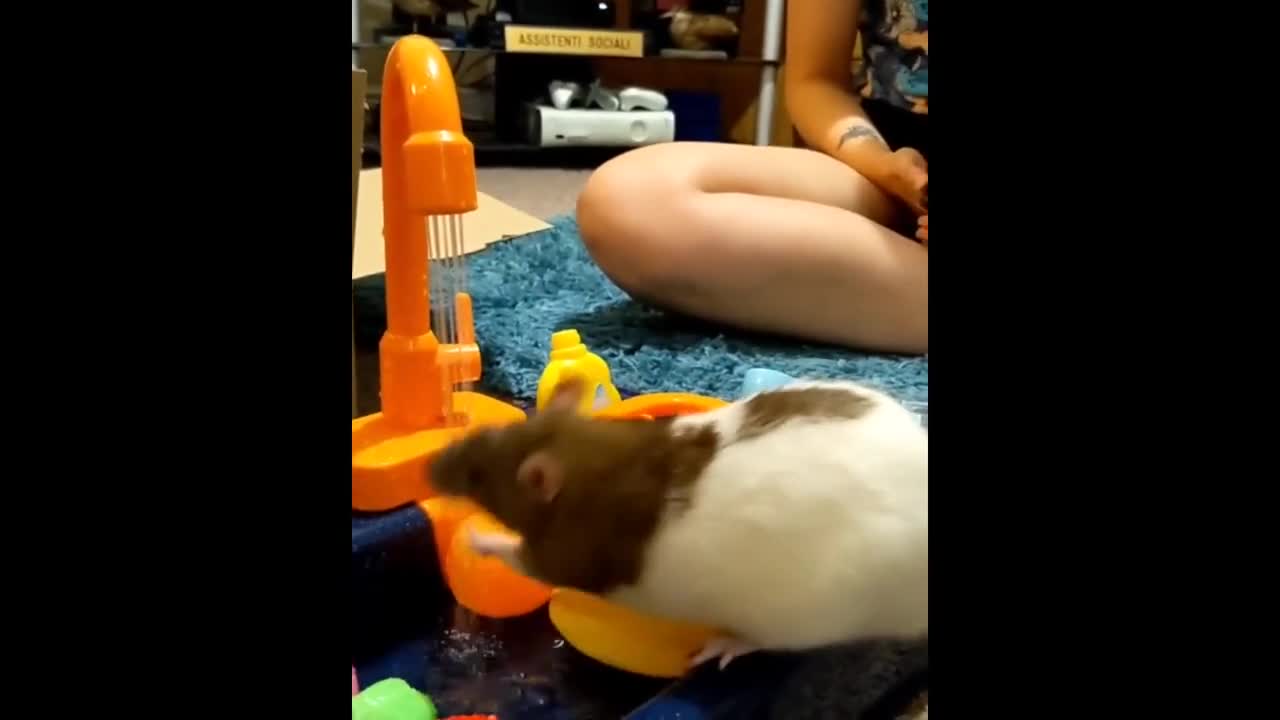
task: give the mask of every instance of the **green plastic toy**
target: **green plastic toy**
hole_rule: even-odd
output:
[[[369,686],[352,698],[352,720],[437,720],[437,711],[430,698],[414,689],[400,678],[389,678]]]

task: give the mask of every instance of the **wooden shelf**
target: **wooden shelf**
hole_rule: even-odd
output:
[[[766,60],[760,55],[780,51],[778,19],[782,0],[748,0],[737,17],[739,56],[722,58],[674,57],[657,54],[651,36],[645,44],[651,54],[640,57],[554,52],[514,52],[502,47],[502,32],[497,27],[441,38],[441,43],[474,42],[479,46],[442,47],[447,54],[478,53],[486,66],[492,64],[492,75],[486,84],[494,93],[496,128],[503,141],[489,144],[475,139],[479,163],[487,157],[538,157],[542,163],[563,154],[584,156],[610,151],[600,148],[543,148],[521,143],[516,127],[520,107],[544,89],[549,77],[585,83],[596,79],[606,87],[642,86],[664,91],[679,91],[717,96],[721,118],[720,139],[724,141],[761,144],[793,145],[791,124],[781,99],[783,60]],[[377,87],[381,58],[399,37],[374,35],[378,42],[352,42],[353,54],[363,58],[361,66],[370,68],[372,89]],[[611,30],[643,30],[629,25],[634,18],[629,0],[615,0],[616,21]],[[757,126],[757,119],[767,119],[768,128]],[[645,32],[653,33],[647,20]]]
[[[725,63],[749,65],[781,64],[780,61],[769,61],[759,57],[744,56],[724,58],[675,57],[659,55],[646,55],[642,57],[625,57],[609,55],[587,55],[563,53],[535,53],[513,52],[498,48],[466,46],[468,47],[440,47],[444,53],[473,52],[485,52],[493,54],[539,56],[553,55],[552,56],[615,60],[631,62],[658,61],[672,63],[685,63],[708,64]],[[352,43],[351,50],[390,50],[394,42],[383,43]]]

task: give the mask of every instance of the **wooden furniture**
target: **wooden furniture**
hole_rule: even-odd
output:
[[[578,147],[533,147],[515,129],[530,87],[544,88],[548,75],[566,73],[579,80],[588,75],[599,77],[604,84],[613,86],[638,85],[659,89],[710,93],[718,97],[721,117],[720,139],[735,143],[790,146],[794,140],[791,124],[780,99],[785,0],[744,0],[738,22],[740,31],[737,56],[729,59],[698,59],[655,56],[636,58],[536,55],[494,51],[496,128],[469,133],[476,146],[477,164],[525,164],[578,165],[594,166],[621,150],[612,148]],[[352,42],[371,74],[370,83],[376,83],[384,60],[383,43]],[[633,19],[634,0],[615,0],[615,28],[627,29]],[[357,12],[353,1],[353,23],[358,21]],[[478,49],[463,49],[468,52],[485,52]]]
[[[594,65],[603,83],[617,85],[631,84],[670,90],[685,90],[716,93],[721,96],[724,138],[736,142],[752,142],[757,145],[790,144],[791,124],[780,112],[778,78],[783,55],[785,0],[745,0],[739,24],[738,56],[731,61],[685,60],[658,57],[635,61],[613,58],[597,58]],[[633,16],[631,0],[616,0],[617,15],[616,28],[625,29]],[[750,141],[743,131],[745,125],[752,126]]]

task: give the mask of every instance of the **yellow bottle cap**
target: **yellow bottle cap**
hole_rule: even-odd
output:
[[[570,329],[553,333],[551,340],[551,347],[552,351],[566,349],[581,344],[580,334],[576,330]]]

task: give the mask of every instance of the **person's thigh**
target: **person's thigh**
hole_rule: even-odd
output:
[[[628,291],[652,296],[648,289],[654,275],[666,277],[676,270],[671,262],[693,263],[695,271],[716,248],[708,244],[715,228],[700,228],[703,195],[727,193],[802,201],[842,209],[888,227],[901,226],[902,208],[861,175],[832,157],[808,149],[683,141],[646,146],[623,154],[601,165],[591,176],[577,203],[577,218],[587,247],[604,270]],[[763,217],[764,229],[788,219]]]
[[[796,148],[698,142],[658,144],[637,149],[619,156],[601,166],[593,175],[591,182],[601,194],[612,195],[619,191],[630,191],[633,201],[661,202],[675,200],[675,195],[701,191],[710,193],[729,192],[802,200],[844,209],[889,226],[900,211],[899,206],[869,181],[846,165],[820,152]]]
[[[602,165],[590,179],[578,202],[578,221],[585,244],[605,273],[628,292],[651,302],[729,324],[878,349],[912,351],[927,349],[927,252],[916,243],[882,224],[900,209],[862,177],[832,158],[808,150],[716,144],[665,144],[633,151]]]

